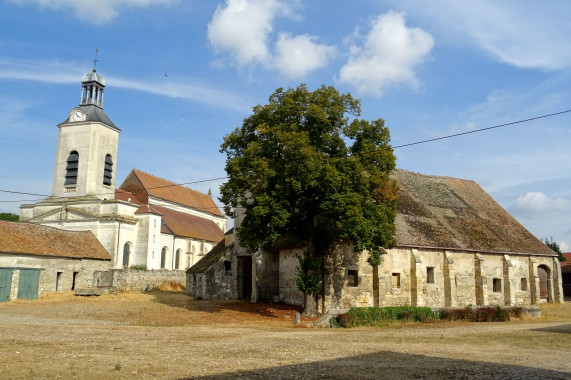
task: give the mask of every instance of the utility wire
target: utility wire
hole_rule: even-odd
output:
[[[435,138],[422,140],[414,142],[399,145],[390,147],[394,150],[395,149],[437,141],[474,133],[485,131],[527,122],[551,117],[571,112],[571,109],[535,117],[492,126],[473,130],[439,137]],[[215,181],[226,179],[229,177],[225,176],[216,178],[200,180],[182,183],[174,183],[167,185],[145,188],[148,190],[171,187],[188,185],[192,184]],[[40,196],[45,197],[49,197],[50,195],[30,193],[20,192],[0,189],[0,192],[15,194]],[[0,203],[11,202],[26,202],[32,200],[8,201],[0,201]],[[110,193],[105,193],[101,194],[93,194],[96,195],[101,195],[112,194]],[[67,198],[65,197],[52,197],[55,198]]]

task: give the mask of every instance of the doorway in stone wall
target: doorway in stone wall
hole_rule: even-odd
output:
[[[540,294],[540,299],[544,300],[548,300],[549,296],[549,268],[543,265],[539,265],[541,266],[538,266],[539,288]]]
[[[250,301],[252,294],[252,256],[238,256],[238,269],[237,267],[238,274],[238,296],[240,300],[245,300]]]

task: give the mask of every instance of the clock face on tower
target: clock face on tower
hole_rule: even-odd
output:
[[[73,109],[70,115],[70,119],[73,121],[81,121],[85,119],[85,115],[82,111],[78,109]]]

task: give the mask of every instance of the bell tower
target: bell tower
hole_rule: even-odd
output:
[[[102,199],[114,199],[119,130],[103,111],[103,96],[105,85],[105,80],[94,68],[92,72],[84,74],[82,78],[81,102],[78,106],[72,109],[67,119],[58,125],[59,133],[52,191],[52,196],[63,197],[96,197]]]

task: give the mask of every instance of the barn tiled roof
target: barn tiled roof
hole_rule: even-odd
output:
[[[212,221],[196,216],[177,211],[164,207],[154,205],[150,205],[150,211],[162,215],[163,225],[161,231],[163,233],[177,235],[175,236],[187,237],[214,242],[220,241],[224,235],[223,231]]]
[[[560,264],[562,273],[571,273],[571,252],[567,252],[569,253],[562,253],[563,257],[567,260],[561,262]]]
[[[57,256],[71,258],[83,258],[90,259],[111,260],[111,258],[105,249],[91,231],[68,231],[46,226],[28,223],[0,221],[0,253],[25,254],[44,256]]]
[[[211,197],[207,195],[178,184],[172,182],[135,169],[133,169],[120,187],[120,189],[133,193],[138,199],[140,203],[149,203],[149,197],[157,198],[206,212],[218,216],[223,216],[219,209]]]
[[[505,210],[489,195],[473,181],[447,177],[424,175],[402,170],[395,170],[392,175],[399,188],[396,223],[396,237],[398,246],[410,246],[497,252],[530,254],[551,256],[556,255],[553,251],[533,235]]]

